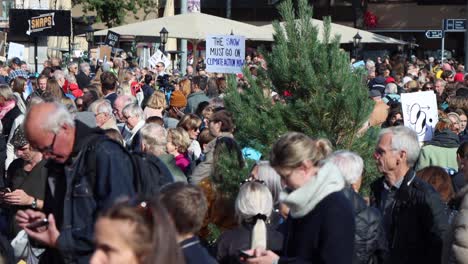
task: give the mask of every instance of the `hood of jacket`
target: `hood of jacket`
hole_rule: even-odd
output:
[[[440,147],[451,148],[458,148],[459,144],[459,139],[458,135],[453,132],[449,129],[445,129],[441,131],[436,130],[432,139],[432,140],[427,143],[427,145],[432,145]]]
[[[283,191],[280,195],[280,200],[290,208],[290,213],[293,218],[299,218],[304,216],[313,210],[320,201],[330,194],[334,192],[340,191],[344,188],[345,184],[344,180],[338,168],[330,162],[326,162],[319,170],[317,174],[310,179],[305,185],[288,194]]]

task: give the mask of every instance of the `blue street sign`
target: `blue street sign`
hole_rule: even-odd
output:
[[[447,32],[464,32],[466,28],[466,19],[444,19],[444,30]]]
[[[438,39],[442,38],[442,30],[427,30],[425,33],[426,38],[431,39]]]

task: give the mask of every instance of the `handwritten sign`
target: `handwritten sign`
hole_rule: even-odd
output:
[[[432,91],[424,91],[426,92],[406,93],[401,94],[401,101],[403,113],[404,125],[411,128],[418,133],[418,137],[420,142],[428,141],[431,140],[438,120],[438,111],[436,97],[435,93]]]
[[[115,47],[119,41],[120,37],[120,34],[117,33],[110,30],[108,30],[105,42],[106,45],[113,47]]]
[[[206,69],[208,72],[227,73],[242,73],[242,68],[245,63],[245,39],[243,36],[227,35],[208,35],[206,38]]]
[[[24,45],[12,42],[10,42],[8,46],[8,58],[9,60],[15,57],[17,57],[21,60],[23,60],[24,59],[25,47]]]
[[[171,64],[171,63],[170,59],[161,52],[161,50],[157,49],[156,53],[151,56],[148,62],[152,66],[150,67],[155,67],[157,63],[162,62],[165,66],[166,69],[168,69]]]

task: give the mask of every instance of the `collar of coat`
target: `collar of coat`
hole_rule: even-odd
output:
[[[295,190],[289,194],[282,192],[280,195],[280,200],[290,208],[290,213],[293,218],[299,218],[305,216],[315,208],[317,204],[330,194],[341,190],[344,188],[345,184],[343,177],[338,168],[330,162],[326,162],[319,170],[317,174],[310,179],[305,185]]]

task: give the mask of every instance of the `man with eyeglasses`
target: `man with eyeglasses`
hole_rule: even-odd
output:
[[[131,158],[127,152],[122,149],[120,145],[104,136],[102,131],[90,128],[79,121],[75,121],[64,105],[56,103],[41,103],[31,107],[26,116],[24,124],[26,136],[32,147],[43,154],[44,158],[49,160],[47,165],[49,174],[43,212],[31,210],[19,210],[16,216],[16,220],[20,227],[24,228],[30,238],[38,241],[47,246],[45,253],[41,258],[42,263],[88,263],[93,250],[94,224],[99,213],[112,205],[116,200],[134,195],[133,174],[133,168]],[[48,219],[48,226],[36,228],[27,226],[44,219]]]
[[[383,224],[389,246],[389,263],[432,263],[437,264],[441,262],[445,234],[448,229],[448,217],[445,211],[445,207],[438,193],[428,183],[417,177],[413,168],[420,154],[420,148],[417,133],[408,127],[398,126],[384,129],[380,132],[378,141],[374,154],[378,170],[384,175],[371,184],[371,204],[379,209],[383,216]]]
[[[162,76],[166,75],[165,68],[165,64],[162,62],[158,62],[155,67],[156,68],[156,72],[158,76]]]

